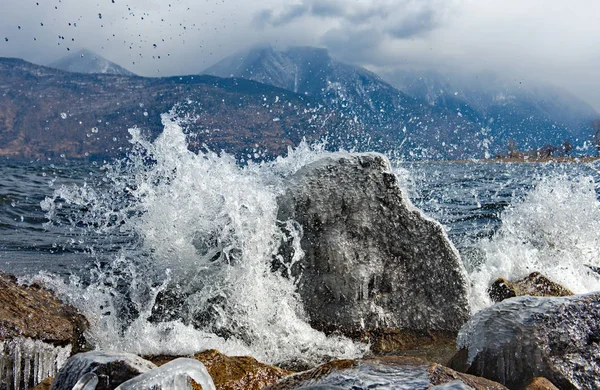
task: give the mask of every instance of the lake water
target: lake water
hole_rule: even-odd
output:
[[[152,143],[133,133],[133,140],[142,151],[123,161],[106,164],[51,161],[24,163],[0,163],[0,269],[26,277],[42,279],[68,301],[80,308],[93,324],[88,339],[99,348],[117,349],[137,353],[187,353],[214,347],[229,354],[250,354],[266,362],[317,361],[327,357],[354,357],[362,354],[365,347],[340,337],[328,337],[309,328],[292,282],[271,273],[269,264],[281,234],[276,219],[276,197],[283,190],[285,179],[302,167],[326,153],[320,146],[301,145],[287,156],[270,162],[239,165],[232,156],[189,152],[179,125],[166,121],[164,134]],[[578,293],[600,289],[600,281],[585,265],[600,266],[600,167],[597,162],[587,164],[447,162],[392,162],[399,181],[414,204],[444,225],[451,240],[460,251],[471,285],[470,302],[474,312],[490,304],[485,290],[496,277],[519,278],[537,270]],[[187,317],[153,321],[152,310],[156,295],[174,285],[187,293]],[[217,307],[206,327],[190,326],[191,321]],[[214,303],[224,300],[229,303],[223,307]]]

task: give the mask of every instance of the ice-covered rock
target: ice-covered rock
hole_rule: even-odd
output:
[[[192,390],[190,378],[204,390],[216,390],[212,379],[203,364],[196,360],[188,358],[178,358],[151,370],[134,378],[127,381],[116,388],[115,390],[152,390],[158,388],[165,390]]]
[[[279,209],[278,218],[282,223],[292,220],[298,222],[301,235],[300,246],[305,255],[302,259],[292,238],[284,245],[273,267],[295,278],[312,326],[327,331],[338,331],[354,336],[371,330],[393,328],[433,331],[457,331],[468,318],[467,283],[460,257],[439,223],[426,217],[414,207],[400,187],[387,159],[382,155],[371,153],[359,154],[342,154],[325,157],[304,167],[293,176],[286,192],[278,198]],[[298,233],[290,231],[290,238]]]
[[[0,342],[0,390],[15,390],[24,389],[35,386],[47,378],[56,374],[58,370],[67,360],[71,352],[71,346],[55,346],[39,340],[35,340],[28,338],[17,338]]]
[[[502,383],[511,388],[523,388],[533,377],[545,377],[560,389],[600,388],[600,326],[600,292],[570,297],[540,297],[526,296],[509,299],[483,310],[472,317],[459,333],[457,343],[460,350],[452,360],[450,365],[453,369],[480,376]]]
[[[99,381],[98,377],[95,373],[89,372],[91,373],[84,374],[78,381],[75,385],[72,390],[95,390],[97,385]]]
[[[95,390],[112,390],[121,384],[143,373],[145,373],[156,367],[156,365],[133,354],[118,352],[96,351],[77,354],[68,359],[65,365],[61,368],[52,384],[51,390],[71,390],[83,376],[89,373],[95,374],[98,378],[98,383]]]
[[[471,375],[459,373],[435,363],[429,363],[415,358],[391,356],[386,357],[352,360],[343,360],[333,361],[309,371],[296,374],[285,378],[266,389],[271,390],[330,389],[399,389],[415,390],[436,389],[468,389],[507,390],[504,386],[486,379],[475,377]]]
[[[20,285],[14,276],[0,272],[0,390],[33,387],[48,377],[54,375],[74,350],[81,348],[85,342],[82,334],[88,325],[87,320],[72,307],[64,304],[54,296],[52,292],[36,284],[30,285]]]

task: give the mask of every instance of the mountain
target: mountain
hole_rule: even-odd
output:
[[[523,150],[539,148],[548,143],[558,145],[567,140],[574,144],[580,145],[591,139],[590,122],[599,115],[591,106],[564,90],[554,86],[530,81],[504,79],[494,73],[467,74],[445,73],[433,71],[407,70],[384,75],[386,79],[397,88],[412,96],[426,100],[429,105],[459,112],[473,122],[488,129],[496,144],[501,150],[511,140],[515,141]]]
[[[84,49],[67,56],[48,65],[49,67],[71,72],[94,74],[107,74],[133,76],[134,74],[126,69],[88,50]]]
[[[273,85],[320,99],[328,106],[355,120],[364,133],[373,137],[372,146],[382,149],[397,149],[407,157],[452,158],[480,157],[506,153],[508,142],[514,142],[523,150],[536,150],[547,144],[560,145],[567,140],[574,145],[580,145],[589,140],[591,119],[599,116],[591,107],[563,90],[542,84],[524,85],[516,81],[507,81],[490,74],[469,77],[430,72],[407,71],[384,75],[390,84],[368,70],[339,62],[329,56],[327,50],[309,47],[295,47],[284,50],[276,50],[271,47],[261,47],[232,55],[207,69],[202,73],[225,77],[239,77]]]
[[[356,123],[356,127],[362,129],[363,145],[378,150],[395,150],[412,157],[456,158],[483,154],[483,141],[479,126],[460,116],[455,111],[430,105],[421,98],[416,98],[398,90],[368,70],[342,63],[330,57],[326,49],[307,47],[295,47],[280,51],[268,46],[232,55],[207,69],[202,73],[222,77],[238,77],[265,83],[319,99],[328,107],[335,109]]]
[[[175,108],[178,117],[186,118],[185,125],[191,148],[198,149],[205,145],[215,151],[225,150],[243,157],[257,149],[269,155],[278,155],[286,152],[288,146],[298,144],[302,138],[319,139],[344,127],[344,121],[337,112],[323,108],[311,98],[268,85],[241,79],[222,79],[210,76],[194,76],[159,78],[147,78],[132,76],[72,73],[32,64],[18,59],[0,58],[0,157],[17,159],[104,158],[124,155],[130,147],[128,128],[137,127],[152,140],[162,131],[161,114]]]

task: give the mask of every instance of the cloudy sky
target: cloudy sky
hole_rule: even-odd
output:
[[[0,56],[19,57],[40,64],[47,64],[82,48],[90,49],[140,75],[157,76],[197,73],[226,56],[254,45],[269,43],[276,47],[295,45],[312,45],[328,48],[334,57],[381,73],[408,68],[475,72],[490,71],[525,82],[546,81],[565,88],[600,110],[600,40],[600,1],[595,0],[318,0],[2,0],[0,19]]]

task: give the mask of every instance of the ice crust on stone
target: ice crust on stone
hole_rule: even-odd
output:
[[[466,355],[458,354],[450,367],[466,367],[466,373],[487,378],[500,383],[510,388],[523,388],[532,377],[545,377],[560,388],[600,388],[600,363],[597,358],[600,354],[600,332],[597,324],[600,322],[600,293],[594,293],[564,297],[538,297],[526,296],[508,299],[476,314],[461,330],[457,340],[458,348],[469,351]]]
[[[157,367],[156,365],[133,354],[120,352],[100,351],[95,351],[76,354],[69,359],[57,374],[52,384],[51,390],[71,390],[87,373],[94,373],[102,378],[103,376],[111,378],[118,376],[122,378],[120,383],[126,380],[147,372]]]
[[[390,328],[425,330],[458,330],[468,318],[468,285],[465,270],[456,249],[449,240],[442,226],[415,208],[399,185],[387,157],[376,153],[355,153],[323,157],[301,168],[290,179],[284,194],[278,198],[278,221],[295,220],[301,228],[298,235],[301,239],[302,259],[295,260],[295,249],[282,244],[279,267],[285,266],[295,281],[311,324],[318,329],[333,329],[347,335],[360,331]]]
[[[434,386],[433,387],[429,371],[430,365],[426,363],[416,365],[414,361],[407,364],[397,364],[384,361],[372,360],[362,360],[355,367],[346,369],[336,369],[323,376],[316,375],[298,383],[292,382],[282,386],[275,388],[293,388],[299,390],[311,390],[316,389],[339,390],[351,389],[358,390],[371,390],[375,389],[386,390],[390,389],[397,390],[425,390],[429,389],[448,390],[464,390],[472,388],[458,380]]]
[[[88,373],[84,375],[83,375],[76,384],[73,388],[73,390],[94,390],[96,387],[99,381],[97,375],[93,373]]]
[[[526,325],[534,320],[536,314],[550,313],[555,310],[556,305],[560,303],[565,298],[546,298],[542,300],[537,297],[525,296],[506,300],[488,309],[481,311],[472,317],[463,327],[460,331],[457,338],[457,349],[468,349],[468,364],[472,364],[476,356],[486,348],[497,347],[509,344],[514,341],[515,327],[522,323],[521,328],[525,329]]]
[[[472,390],[473,388],[467,385],[460,381],[454,381],[452,382],[451,382],[435,386],[430,388],[430,390]]]
[[[39,340],[35,340],[28,338],[17,338],[10,340],[0,342],[0,384],[5,385],[7,389],[14,390],[33,387],[47,378],[56,374],[60,368],[67,360],[71,352],[71,346],[69,345],[62,347],[49,344]]]
[[[151,390],[157,388],[164,390],[177,390],[192,389],[188,377],[194,380],[197,384],[201,385],[203,390],[216,390],[215,386],[211,377],[202,363],[196,360],[188,358],[178,358],[159,367],[151,370],[132,379],[118,386],[115,390]]]

